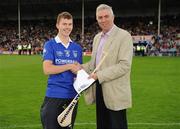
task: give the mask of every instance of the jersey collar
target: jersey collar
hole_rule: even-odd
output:
[[[58,36],[56,36],[55,39],[56,43],[60,43],[66,48],[68,48],[70,44],[72,41],[69,37],[69,43],[68,44],[64,44]]]

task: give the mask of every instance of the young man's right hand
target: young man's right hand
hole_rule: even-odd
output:
[[[77,70],[78,71],[82,69],[82,66],[77,62],[73,63],[75,64],[70,64],[70,68],[71,72],[74,72],[72,73],[77,74]]]

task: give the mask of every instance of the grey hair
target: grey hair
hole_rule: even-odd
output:
[[[105,4],[100,4],[96,9],[96,15],[98,11],[103,10],[109,10],[113,17],[114,15],[114,14],[111,6],[109,6]]]

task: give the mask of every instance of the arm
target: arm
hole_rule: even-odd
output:
[[[131,68],[133,52],[133,44],[132,39],[130,35],[131,34],[129,34],[125,36],[121,42],[122,43],[119,49],[119,52],[117,53],[118,57],[117,55],[117,61],[118,63],[106,68],[102,70],[97,72],[97,76],[100,83],[107,82],[105,81],[110,81],[121,77],[128,73],[129,71],[130,73]]]
[[[81,65],[77,64],[72,64],[58,65],[53,65],[52,61],[48,60],[44,60],[46,61],[43,61],[43,70],[45,75],[56,74],[64,72],[69,70],[74,73],[75,73],[81,68],[79,66]]]
[[[90,69],[90,62],[92,61],[90,61],[84,64],[82,64],[83,69],[87,72],[89,73],[90,72],[89,67]]]

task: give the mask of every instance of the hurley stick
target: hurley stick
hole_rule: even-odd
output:
[[[75,97],[68,106],[57,118],[57,120],[60,126],[63,127],[71,126],[72,116],[74,108],[76,105],[80,97],[80,93],[75,96]],[[107,55],[107,53],[104,53],[104,54],[103,58],[102,58],[97,66],[94,70],[93,73],[95,73],[99,68],[103,62]]]
[[[74,108],[78,101],[80,97],[80,93],[79,95],[78,93],[68,106],[57,118],[57,120],[61,127],[64,127],[71,126],[72,116]]]

